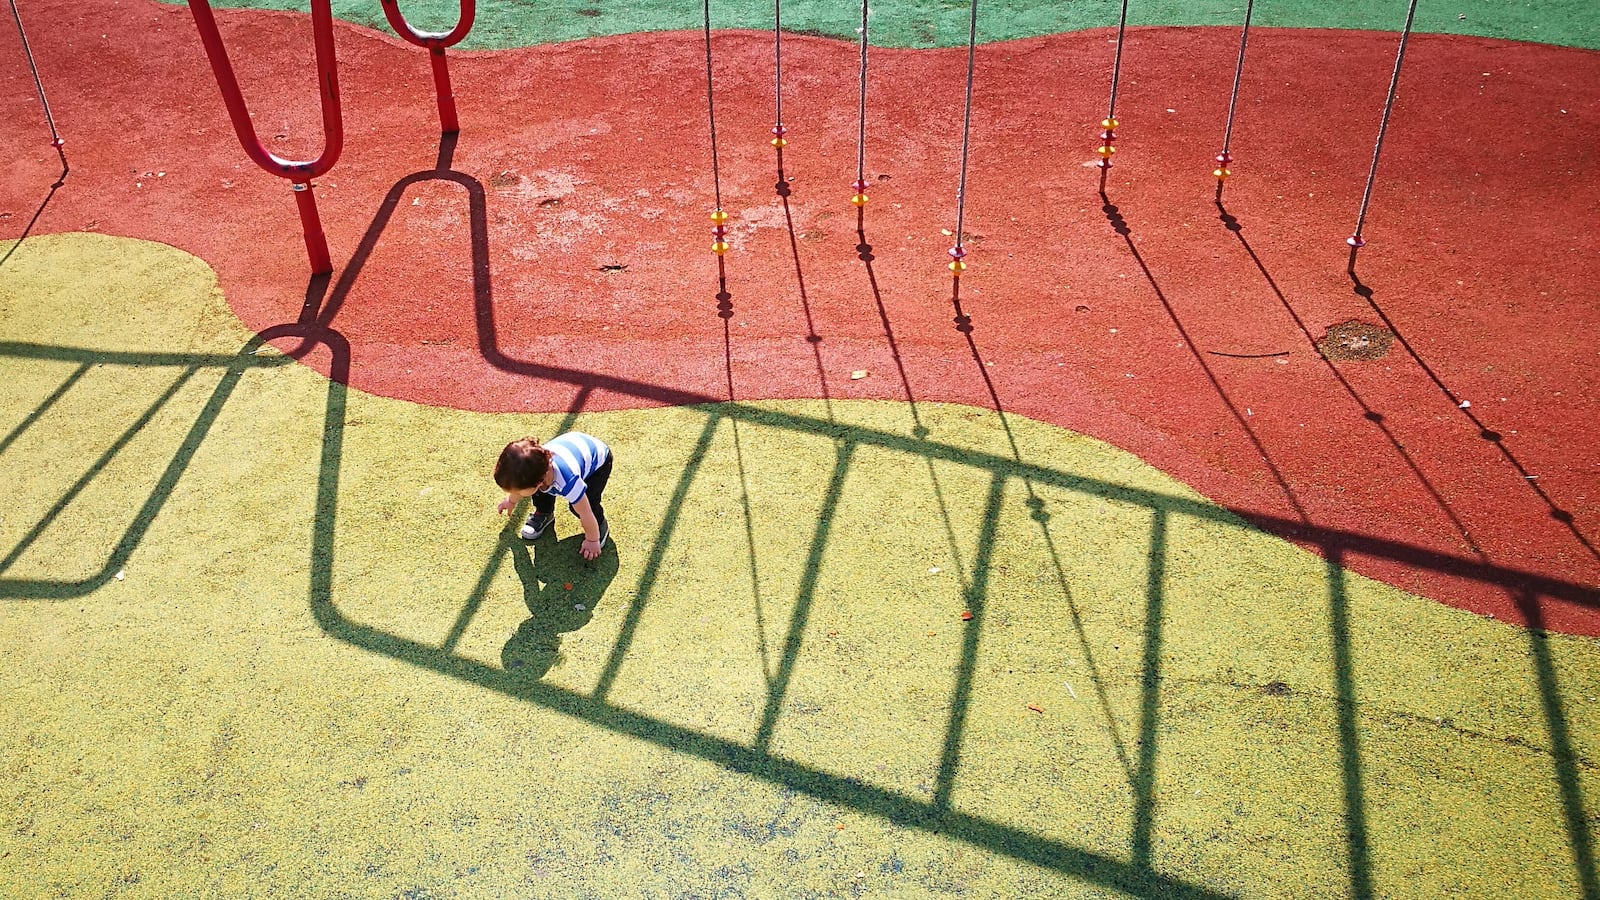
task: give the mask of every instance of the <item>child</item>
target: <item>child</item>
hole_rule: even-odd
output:
[[[519,533],[524,540],[537,540],[553,523],[556,496],[566,499],[572,511],[582,521],[585,537],[579,552],[587,561],[599,557],[610,534],[602,503],[602,495],[612,469],[613,454],[607,445],[592,436],[571,431],[554,438],[542,446],[532,437],[509,443],[501,453],[494,470],[494,481],[508,493],[498,506],[499,513],[508,514],[521,499],[530,497],[533,509]]]

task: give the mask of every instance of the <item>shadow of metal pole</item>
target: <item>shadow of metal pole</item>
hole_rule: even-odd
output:
[[[1148,555],[1145,625],[1141,671],[1140,727],[1137,742],[1137,764],[1132,780],[1135,804],[1130,849],[1131,862],[1137,867],[1149,869],[1152,862],[1157,751],[1159,740],[1162,629],[1167,555],[1167,511],[1157,508],[1152,510]]]
[[[1351,895],[1356,900],[1369,900],[1373,895],[1370,846],[1368,837],[1362,772],[1363,768],[1357,718],[1358,709],[1349,622],[1349,599],[1344,564],[1344,548],[1334,543],[1325,547],[1325,570],[1328,578],[1330,617],[1330,633],[1337,701],[1338,731],[1345,803],[1345,831]]]
[[[971,574],[964,591],[965,610],[972,614],[971,619],[964,622],[961,654],[954,685],[951,690],[952,702],[932,802],[938,809],[949,809],[959,767],[961,745],[975,677],[989,579],[1007,477],[996,471],[991,478]]]
[[[807,623],[815,600],[815,595],[830,532],[842,496],[846,476],[850,467],[855,445],[847,441],[837,445],[835,463],[809,548],[776,675],[769,685],[767,700],[752,748],[761,753],[768,751],[801,648]]]
[[[1129,252],[1191,355],[1200,367],[1217,395],[1263,461],[1295,514],[1305,523],[1310,523],[1310,518],[1288,481],[1260,438],[1225,390],[1216,374],[1206,360],[1131,237],[1131,230],[1119,209],[1101,189],[1102,209],[1113,229],[1123,240]]]
[[[1544,629],[1541,603],[1536,595],[1524,593],[1517,597],[1517,604],[1528,624],[1527,630],[1530,653],[1551,743],[1551,750],[1570,847],[1583,900],[1597,900],[1600,896],[1600,880],[1597,876],[1589,814],[1584,798],[1568,719],[1563,704],[1548,634]]]
[[[1361,281],[1356,271],[1353,248],[1347,273],[1353,285],[1353,293],[1360,297],[1393,335],[1395,339],[1457,412],[1468,420],[1482,439],[1494,445],[1504,460],[1514,469],[1521,480],[1547,508],[1549,517],[1562,524],[1591,557],[1600,560],[1600,549],[1577,525],[1573,514],[1558,504],[1531,474],[1522,462],[1507,446],[1501,433],[1488,427],[1471,408],[1470,401],[1465,401],[1449,388],[1439,374],[1421,355],[1376,300],[1373,289]]]

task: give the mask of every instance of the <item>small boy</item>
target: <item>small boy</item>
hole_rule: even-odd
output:
[[[494,470],[495,482],[508,493],[498,506],[499,513],[508,514],[521,499],[531,497],[532,509],[519,533],[524,540],[533,541],[542,536],[553,522],[556,496],[566,500],[583,525],[585,537],[579,552],[587,561],[599,557],[610,534],[602,503],[602,495],[612,469],[612,452],[606,444],[588,434],[569,432],[554,438],[542,446],[532,437],[509,443],[501,453]]]

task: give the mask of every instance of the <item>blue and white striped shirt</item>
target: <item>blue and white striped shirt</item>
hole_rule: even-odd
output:
[[[578,502],[585,496],[587,488],[586,479],[609,460],[611,453],[607,445],[593,436],[577,432],[569,432],[556,437],[542,444],[552,455],[553,483],[545,492],[559,496],[570,504]]]

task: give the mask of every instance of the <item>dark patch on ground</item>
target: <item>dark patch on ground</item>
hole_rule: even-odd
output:
[[[832,32],[821,29],[813,28],[784,28],[780,30],[785,34],[835,39],[844,39],[850,36],[842,32]]]
[[[1316,342],[1320,353],[1329,361],[1374,360],[1386,356],[1394,340],[1393,333],[1381,326],[1352,319],[1329,327],[1322,338]]]

